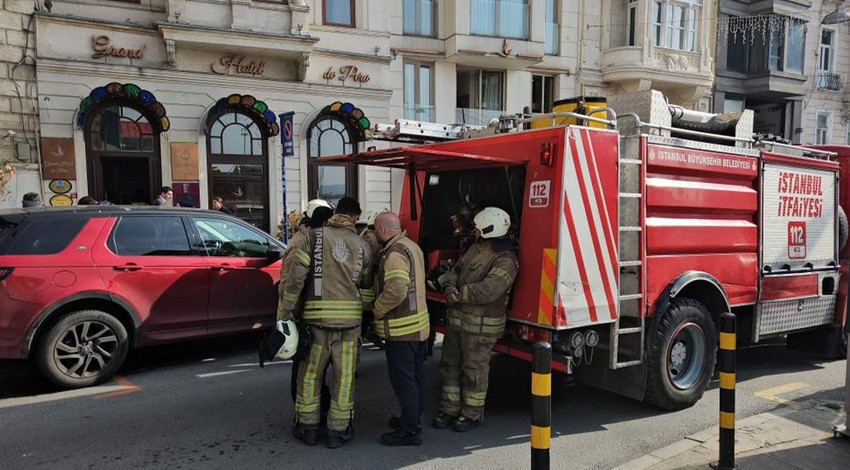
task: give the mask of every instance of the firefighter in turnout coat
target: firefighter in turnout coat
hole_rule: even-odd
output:
[[[351,198],[343,198],[339,202],[334,215],[324,226],[313,230],[309,251],[300,254],[281,287],[281,319],[290,318],[299,301],[303,300],[303,318],[312,337],[308,358],[299,366],[296,403],[296,423],[293,434],[310,446],[317,442],[320,417],[320,392],[324,377],[321,373],[330,361],[334,372],[334,379],[331,385],[331,400],[327,423],[328,429],[327,445],[331,448],[339,447],[353,436],[352,420],[354,411],[355,373],[360,347],[360,333],[362,303],[358,290],[369,282],[371,261],[368,249],[355,231],[356,218],[360,213],[359,204]]]
[[[488,383],[490,353],[495,343],[503,334],[506,322],[506,309],[510,292],[518,271],[518,263],[513,242],[506,237],[511,224],[509,215],[499,208],[487,207],[475,216],[474,221],[478,241],[467,251],[456,265],[441,280],[448,305],[446,334],[443,341],[440,368],[442,380],[440,410],[431,425],[439,429],[451,426],[454,431],[463,432],[470,430],[482,420]]]
[[[375,233],[384,247],[380,254],[375,282],[377,296],[374,305],[375,327],[379,336],[384,339],[389,378],[401,408],[401,416],[390,419],[390,427],[395,430],[381,435],[382,444],[390,445],[420,445],[422,441],[420,419],[424,409],[426,388],[424,368],[426,344],[430,331],[429,316],[426,301],[426,278],[424,256],[419,246],[407,237],[397,214],[386,212],[378,216],[375,225]]]
[[[333,214],[333,208],[327,201],[320,199],[314,199],[308,202],[307,207],[298,225],[297,230],[292,236],[282,257],[281,272],[279,287],[279,299],[277,314],[277,320],[283,320],[283,303],[284,288],[287,284],[286,280],[290,277],[290,268],[300,265],[301,260],[309,260],[309,252],[313,229],[322,227]],[[297,375],[301,359],[300,351],[292,359],[291,384],[291,400],[295,403],[297,390]],[[326,385],[322,389],[321,410],[324,416],[327,412],[330,400],[330,394]],[[303,316],[302,305],[298,304],[296,308],[292,309],[296,320],[301,320]]]

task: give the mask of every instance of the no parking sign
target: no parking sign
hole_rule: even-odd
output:
[[[294,156],[293,129],[293,120],[294,112],[289,112],[280,115],[282,127],[282,132],[281,132],[283,147],[283,157]]]

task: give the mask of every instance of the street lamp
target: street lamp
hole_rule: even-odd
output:
[[[831,25],[840,24],[850,21],[850,13],[844,10],[840,9],[844,2],[844,0],[840,0],[842,5],[838,5],[835,10],[827,15],[821,20],[821,24],[827,25]]]

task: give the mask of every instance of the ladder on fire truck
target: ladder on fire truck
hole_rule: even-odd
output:
[[[618,263],[619,267],[619,307],[617,320],[611,325],[609,343],[609,369],[617,369],[642,364],[644,360],[645,326],[645,315],[643,315],[644,292],[643,265],[642,255],[644,243],[644,232],[641,223],[641,213],[643,209],[642,175],[643,163],[639,151],[629,151],[635,146],[624,139],[618,161],[619,173],[618,203],[619,231]],[[627,347],[621,347],[621,340],[635,338]]]

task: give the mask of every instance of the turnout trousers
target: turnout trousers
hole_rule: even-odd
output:
[[[426,388],[424,366],[426,351],[426,341],[417,342],[409,341],[387,341],[385,348],[389,378],[400,405],[401,414],[400,419],[400,424],[403,430],[415,433],[420,432],[420,419],[424,411],[425,406]]]
[[[450,326],[446,330],[442,345],[442,355],[440,365],[442,384],[441,390],[440,411],[452,416],[462,416],[471,420],[482,420],[488,384],[491,351],[497,339],[492,337],[469,333]]]
[[[328,429],[332,431],[345,431],[353,419],[354,409],[355,373],[360,351],[360,327],[340,331],[320,328],[310,325],[313,341],[308,358],[299,364],[296,402],[295,407],[297,422],[303,425],[311,426],[320,424],[320,398],[324,376],[323,372],[330,363],[333,368],[333,380],[330,387],[331,397],[327,421]]]

